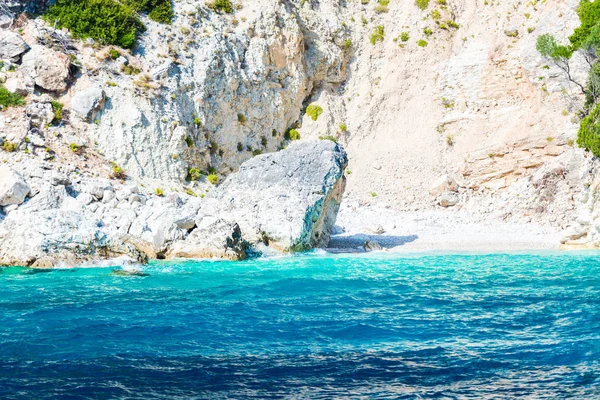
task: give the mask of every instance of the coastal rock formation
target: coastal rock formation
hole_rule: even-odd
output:
[[[196,230],[182,243],[177,243],[167,256],[176,257],[191,255],[196,256],[205,254],[214,255],[214,248],[221,249],[220,257],[233,258],[244,258],[243,247],[239,243],[239,235],[252,246],[261,243],[281,252],[302,251],[327,245],[334,224],[345,187],[344,170],[347,164],[347,156],[341,146],[329,140],[293,143],[283,151],[258,156],[246,162],[206,199],[198,213]],[[215,238],[214,231],[224,232]]]
[[[121,183],[105,179],[82,179],[74,173],[69,177],[59,172],[51,172],[51,164],[30,165],[23,171],[25,179],[6,166],[0,166],[0,199],[4,214],[0,213],[0,265],[23,265],[39,267],[80,264],[124,255],[134,262],[144,262],[150,258],[203,258],[212,257],[236,260],[244,258],[259,242],[281,251],[298,251],[326,245],[338,211],[345,184],[343,172],[347,162],[345,151],[334,142],[325,140],[295,143],[285,150],[256,157],[242,165],[239,173],[230,175],[222,185],[205,198],[183,193],[173,193],[166,196],[142,190],[131,182]],[[31,190],[30,197],[23,201]]]
[[[541,56],[535,47],[538,35],[549,33],[562,45],[580,23],[577,0],[555,3],[508,1],[487,5],[475,0],[430,1],[423,10],[413,3],[339,2],[257,0],[231,1],[231,10],[220,10],[211,2],[184,0],[172,2],[172,24],[157,23],[145,11],[138,15],[146,29],[137,33],[133,47],[125,49],[97,38],[78,38],[42,16],[50,0],[0,1],[0,81],[1,86],[23,97],[0,111],[0,161],[22,175],[30,190],[23,203],[4,206],[0,218],[10,222],[16,209],[73,211],[87,220],[101,221],[100,231],[116,242],[129,243],[150,258],[210,255],[231,258],[244,258],[248,245],[264,243],[281,250],[300,250],[327,242],[330,210],[334,210],[346,178],[318,189],[318,175],[313,182],[278,172],[282,155],[271,154],[286,147],[295,152],[293,142],[332,138],[343,145],[350,159],[345,197],[352,201],[352,216],[374,206],[395,213],[425,213],[466,214],[472,223],[510,222],[542,225],[550,230],[566,231],[564,243],[599,244],[594,178],[596,161],[575,147],[583,95],[552,60]],[[573,54],[570,67],[572,79],[585,83],[589,67],[580,53]],[[387,237],[395,232],[387,223],[369,221],[364,231],[381,224]],[[271,181],[253,181],[257,169]]]

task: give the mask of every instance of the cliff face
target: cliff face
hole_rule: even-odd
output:
[[[299,118],[303,103],[317,85],[334,85],[345,81],[347,54],[341,49],[344,33],[338,18],[322,18],[317,12],[310,12],[312,23],[308,27],[300,14],[308,13],[280,2],[269,1],[247,4],[233,16],[211,13],[199,2],[175,2],[177,20],[170,26],[147,21],[148,31],[139,41],[135,55],[107,62],[89,49],[82,49],[84,66],[95,74],[78,80],[70,90],[74,93],[95,86],[103,87],[111,102],[96,116],[97,124],[79,126],[107,158],[115,161],[132,174],[157,179],[184,180],[190,168],[205,170],[212,168],[224,175],[236,170],[241,163],[257,153],[276,151],[281,147],[285,133]],[[132,76],[122,74],[121,69],[124,62],[141,70],[140,74]],[[106,86],[105,81],[114,82],[115,86]]]
[[[233,14],[217,14],[202,1],[174,1],[174,20],[169,26],[142,18],[147,28],[132,51],[102,46],[90,40],[71,40],[64,31],[55,31],[43,21],[20,18],[10,26],[32,49],[7,61],[0,76],[8,89],[28,95],[26,108],[13,107],[0,114],[0,136],[21,150],[2,154],[13,166],[30,158],[45,159],[86,176],[108,177],[112,161],[132,177],[152,187],[187,189],[200,193],[211,188],[205,177],[212,172],[221,180],[256,154],[276,151],[290,143],[285,132],[294,127],[302,140],[330,136],[344,145],[349,156],[347,195],[359,204],[378,204],[399,211],[445,208],[450,212],[469,213],[474,220],[512,220],[545,224],[561,229],[571,226],[590,204],[586,185],[597,163],[574,146],[581,95],[556,66],[539,55],[534,46],[538,34],[549,33],[563,41],[579,23],[576,0],[553,2],[490,2],[474,0],[431,1],[424,11],[411,0],[380,3],[250,0],[235,5]],[[573,77],[585,82],[586,64],[575,55],[572,64]],[[53,122],[51,100],[65,104],[61,123]]]

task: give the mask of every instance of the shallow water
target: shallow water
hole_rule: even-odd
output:
[[[116,276],[109,268],[91,268],[35,273],[19,268],[6,268],[0,274],[0,395],[1,399],[66,397],[73,398],[321,398],[341,397],[400,398],[505,398],[529,396],[533,398],[598,397],[600,378],[600,256],[596,253],[571,254],[545,253],[538,254],[402,255],[312,255],[241,262],[158,262],[143,268],[149,277]]]

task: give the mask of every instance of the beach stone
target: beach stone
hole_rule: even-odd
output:
[[[432,197],[436,197],[440,194],[445,191],[458,191],[458,185],[455,179],[449,175],[442,175],[434,182],[429,191],[429,193]]]
[[[183,258],[219,258],[233,260],[241,260],[246,258],[246,251],[247,245],[242,238],[242,233],[238,224],[216,217],[207,217],[202,219],[199,226],[193,231],[185,241],[181,241],[175,242],[166,255],[166,259]]]
[[[40,128],[44,127],[51,123],[54,118],[54,112],[50,103],[36,102],[32,102],[27,105],[26,110],[26,115],[28,116],[32,126]]]
[[[25,181],[22,176],[11,168],[5,165],[0,165],[0,206],[18,205],[22,203],[31,190],[29,186]]]

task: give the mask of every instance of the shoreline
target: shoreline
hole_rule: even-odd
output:
[[[328,247],[339,249],[354,249],[364,246],[366,241],[374,242],[389,252],[403,253],[447,251],[458,252],[472,251],[479,252],[527,251],[546,250],[581,250],[577,248],[569,249],[561,248],[561,238],[565,235],[554,227],[532,223],[522,223],[477,219],[465,212],[445,210],[407,211],[399,212],[376,206],[357,207],[350,202],[340,209],[335,230]]]

